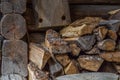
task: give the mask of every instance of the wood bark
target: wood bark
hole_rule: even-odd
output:
[[[2,36],[3,36],[7,39],[11,40],[15,40],[18,39],[16,40],[23,38],[23,36],[25,36],[27,30],[26,29],[26,21],[25,20],[21,15],[17,14],[6,14],[8,15],[4,15],[1,21],[2,32]]]
[[[12,74],[10,73],[14,74],[18,74],[25,77],[27,76],[27,61],[28,63],[27,55],[28,57],[27,52],[27,44],[24,42],[20,40],[15,40],[17,41],[13,40],[15,41],[9,40],[5,40],[3,44],[2,51],[2,69],[1,67],[2,71],[2,75]]]

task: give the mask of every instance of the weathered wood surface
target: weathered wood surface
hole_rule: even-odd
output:
[[[1,11],[3,14],[16,13],[20,13],[20,14],[26,11],[26,0],[1,0]]]
[[[119,78],[119,76],[115,74],[111,73],[82,73],[84,74],[79,74],[69,75],[58,77],[57,80],[118,80]]]
[[[16,40],[23,38],[23,37],[26,33],[27,29],[26,31],[26,21],[25,20],[21,15],[17,14],[6,14],[8,15],[4,15],[1,21],[1,24],[0,24],[2,32],[1,31],[2,36],[3,36],[7,39],[11,40],[15,40],[18,39]]]
[[[108,12],[114,10],[119,9],[120,6],[118,5],[71,5],[70,7],[71,17],[73,21],[78,19],[83,18],[87,16],[98,17],[98,16],[104,18],[109,18],[110,16],[111,15],[107,14]]]
[[[27,79],[17,74],[7,74],[9,75],[5,75],[1,76],[0,80],[27,80]]]
[[[51,29],[47,30],[45,39],[45,43],[48,48],[50,53],[57,54],[64,54],[70,52],[70,49],[67,42],[63,40],[57,32]]]
[[[70,16],[68,4],[68,1],[66,0],[32,0],[33,2],[33,6],[35,10],[34,13],[35,11],[36,26],[36,27],[30,29],[33,29],[38,28],[36,29],[47,27],[55,26],[59,26],[68,25],[70,22],[71,21]]]
[[[28,64],[29,76],[28,80],[48,80],[49,79],[48,74],[47,74],[39,69],[37,65],[36,65],[32,62],[31,62]]]
[[[20,40],[15,40],[17,41],[13,40],[15,41],[9,40],[5,40],[3,44],[2,51],[2,68],[1,69],[2,75],[12,74],[10,73],[14,74],[18,74],[25,77],[27,76],[27,65],[28,60],[27,56],[28,58],[27,51],[27,44],[24,42]]]
[[[30,48],[29,55],[29,60],[30,60],[35,63],[35,66],[36,64],[39,68],[40,69],[42,70],[48,61],[51,56],[47,49],[43,46],[39,45],[41,44],[30,43],[29,48]]]
[[[120,1],[118,0],[69,0],[69,3],[72,4],[120,4]]]
[[[79,63],[82,68],[85,69],[92,71],[98,71],[102,64],[104,60],[98,56],[93,56],[83,55],[79,57],[78,60]]]

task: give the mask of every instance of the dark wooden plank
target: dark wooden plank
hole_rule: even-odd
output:
[[[72,4],[120,4],[120,0],[69,0],[69,3]]]
[[[8,8],[8,4],[7,6],[5,5],[1,6],[2,8],[2,12],[3,10],[5,14],[8,13],[14,12],[15,13],[20,13],[20,14],[25,12],[26,10],[26,0],[1,0],[1,4],[5,4],[3,3],[6,2],[8,3],[10,7]],[[11,9],[11,12],[5,11],[6,9]]]
[[[67,25],[69,24],[71,20],[70,19],[69,9],[67,0],[33,0],[33,6],[35,10],[34,12],[36,21],[36,26],[33,26],[35,27],[30,29],[34,29],[33,30],[37,28],[37,29],[45,27],[58,26]]]
[[[25,20],[21,15],[17,14],[8,14],[4,15],[1,21],[2,33],[1,31],[2,35],[3,36],[7,39],[13,40],[17,39],[21,39],[26,33],[26,21]]]
[[[3,75],[0,80],[27,80],[27,79],[17,74],[10,74],[6,75]]]
[[[105,18],[109,18],[110,15],[107,13],[110,11],[115,10],[120,8],[120,6],[118,5],[70,5],[71,15],[73,21],[77,19],[83,18],[87,16],[98,17],[98,16],[101,17]]]
[[[2,71],[1,70],[2,74],[2,75],[13,74],[18,74],[22,76],[26,77],[28,73],[27,72],[27,64],[28,60],[27,55],[27,44],[24,42],[20,40],[15,40],[17,41],[13,40],[15,41],[10,40],[6,40],[3,42],[2,53],[2,69],[1,67]]]

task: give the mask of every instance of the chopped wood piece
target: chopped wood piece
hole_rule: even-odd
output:
[[[70,25],[67,27],[62,29],[60,32],[63,37],[77,37],[82,36],[87,34],[91,34],[93,30],[97,25],[101,19],[96,17],[92,18],[93,17],[87,17],[84,19],[78,20],[74,22]]]
[[[112,62],[120,62],[120,52],[105,52],[99,55],[101,56],[101,57],[107,61]]]
[[[120,9],[116,9],[118,10],[111,11],[110,15],[111,13],[111,15],[110,19],[115,20],[120,20]]]
[[[66,70],[64,70],[66,75],[71,74],[75,74],[79,73],[79,70],[77,66],[75,61],[71,61],[67,67],[64,69]]]
[[[47,49],[43,46],[39,45],[41,44],[30,43],[29,49],[30,47],[29,55],[29,59],[36,64],[39,68],[39,69],[43,69],[47,62],[50,58],[51,56]]]
[[[56,77],[62,75],[63,75],[63,67],[57,62],[52,59],[51,58],[48,62],[49,66],[49,68],[51,75],[55,76]]]
[[[101,41],[102,40],[105,38],[108,31],[109,30],[104,27],[104,26],[100,26],[102,27],[97,27],[99,28],[95,29],[95,35],[97,36],[97,40]]]
[[[27,45],[24,41],[18,40],[13,40],[15,41],[9,40],[5,40],[3,44],[2,51],[2,69],[1,67],[2,71],[2,73],[1,71],[2,75],[12,74],[10,73],[14,74],[18,74],[25,77],[29,74],[27,74],[27,69],[28,57],[27,53],[28,49]]]
[[[115,67],[118,73],[120,73],[120,64],[114,63],[114,67]]]
[[[5,14],[12,13],[12,4],[9,2],[1,2],[1,10],[2,14]]]
[[[34,11],[36,23],[37,26],[32,28],[32,30],[37,30],[41,28],[44,28],[54,26],[54,27],[59,26],[67,25],[71,22],[69,10],[68,1],[66,0],[32,0],[33,4],[33,9],[36,11]],[[54,4],[56,5],[53,5]]]
[[[29,80],[49,80],[49,78],[48,74],[40,70],[37,65],[36,65],[32,62],[31,61],[28,65],[29,76]]]
[[[74,56],[78,56],[81,50],[77,45],[78,44],[72,43],[70,44],[71,54]]]
[[[93,56],[83,55],[78,58],[79,65],[80,63],[81,68],[86,69],[92,71],[98,71],[102,64],[104,60],[98,56]]]
[[[27,80],[27,79],[17,74],[10,74],[6,75],[2,75],[0,80]]]
[[[23,37],[26,33],[26,21],[25,20],[21,15],[17,14],[6,14],[8,15],[4,15],[1,21],[2,33],[1,32],[2,36],[3,36],[7,39],[12,40],[18,39],[16,40],[23,38]]]
[[[13,13],[20,13],[21,14],[25,12],[26,10],[26,0],[3,0],[5,1],[1,1],[2,7],[1,5],[2,11],[2,12],[6,14],[7,13],[8,14],[12,12]],[[8,3],[6,4],[3,3]],[[7,6],[7,4],[8,4],[8,5]]]
[[[100,54],[100,50],[98,49],[96,45],[89,51],[85,52],[87,54]]]
[[[64,67],[66,67],[70,62],[71,61],[68,55],[64,54],[62,55],[56,55],[55,57],[58,62]]]
[[[117,40],[117,33],[111,30],[109,30],[108,33],[108,35],[111,39],[116,40]]]
[[[45,41],[45,35],[41,33],[31,33],[29,36],[30,42],[41,44],[42,43]]]
[[[49,29],[46,33],[45,44],[49,49],[50,53],[57,54],[67,53],[70,52],[70,49],[67,42],[60,38],[59,34],[55,31],[50,29],[50,31]]]
[[[110,20],[108,21],[103,21],[99,23],[99,25],[104,26],[105,26],[110,30],[117,32],[118,32],[120,24],[120,20]]]
[[[107,39],[105,40],[104,40],[98,43],[98,48],[102,50],[109,51],[114,51],[116,44],[117,43],[113,40],[111,39]]]

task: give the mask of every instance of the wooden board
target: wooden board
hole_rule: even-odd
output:
[[[2,69],[1,67],[2,71],[1,70],[2,74],[3,75],[12,74],[10,73],[14,74],[18,74],[25,77],[27,76],[27,64],[28,60],[27,55],[27,44],[24,42],[20,40],[15,40],[17,41],[13,40],[15,41],[6,40],[3,42],[2,53]]]
[[[120,4],[120,0],[69,0],[69,3],[72,4]]]
[[[26,21],[25,20],[21,15],[17,14],[6,14],[8,15],[4,15],[1,21],[0,27],[1,25],[2,29],[2,33],[1,31],[2,37],[3,35],[6,39],[13,40],[19,39],[23,38],[23,37],[26,33],[27,29],[26,31]]]
[[[69,24],[71,20],[70,19],[69,9],[67,0],[33,0],[33,6],[35,10],[34,12],[36,21],[36,27],[35,25],[33,29],[31,26],[31,30],[32,28],[33,30],[37,28],[37,29],[47,27],[56,26],[60,26],[67,25]]]
[[[70,5],[71,16],[73,21],[77,19],[83,18],[87,16],[92,16],[96,17],[97,16],[105,18],[107,18],[111,15],[107,14],[109,11],[115,10],[120,8],[120,6],[118,5]]]
[[[3,14],[7,14],[12,12],[16,13],[20,13],[20,14],[26,11],[26,0],[1,0],[1,3],[2,7],[1,5],[1,10]],[[8,2],[7,3],[7,4],[4,3]],[[8,4],[10,5],[7,5]]]
[[[0,80],[27,80],[27,79],[17,74],[7,74],[9,75],[5,75],[0,78]]]

